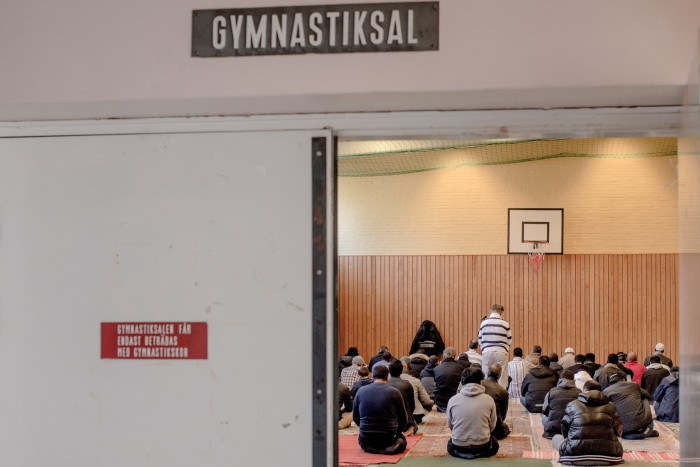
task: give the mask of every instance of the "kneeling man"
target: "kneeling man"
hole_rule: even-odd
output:
[[[375,365],[372,370],[374,382],[361,388],[357,391],[353,405],[353,420],[360,428],[358,441],[363,451],[376,454],[397,454],[406,450],[406,439],[401,432],[407,423],[407,417],[402,396],[400,391],[388,385],[389,369],[384,365]]]
[[[485,394],[485,388],[480,384],[484,377],[482,370],[476,367],[469,367],[463,370],[461,377],[462,389],[449,400],[446,411],[448,415],[448,426],[452,432],[447,448],[448,453],[454,457],[469,459],[494,456],[498,451],[499,445],[492,432],[496,426],[498,416],[493,398]]]

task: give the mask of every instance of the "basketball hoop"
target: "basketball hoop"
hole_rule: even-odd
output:
[[[549,243],[545,241],[526,241],[527,245],[529,261],[535,272],[537,272],[544,259],[545,253],[541,246]]]

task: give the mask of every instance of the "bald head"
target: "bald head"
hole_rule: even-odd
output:
[[[627,361],[634,362],[636,362],[638,358],[637,354],[633,352],[629,352],[627,356]]]

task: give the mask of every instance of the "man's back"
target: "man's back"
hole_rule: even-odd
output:
[[[614,373],[623,382],[626,378],[626,373],[619,369],[615,363],[607,363],[596,372],[594,378],[601,386],[601,390],[605,390],[610,384],[610,378]]]
[[[649,368],[642,374],[641,387],[646,390],[650,394],[654,394],[657,388],[663,379],[670,375],[670,372],[660,364],[650,364]]]
[[[641,399],[651,400],[651,396],[634,382],[628,381],[620,381],[606,388],[603,392],[609,399],[613,403],[622,423],[624,433],[633,432],[647,427],[652,422],[652,415],[648,405],[645,406]]]
[[[509,388],[509,396],[519,398],[521,394],[521,388],[522,382],[525,376],[534,366],[530,362],[519,357],[516,357],[508,363],[508,374],[512,379]]]
[[[412,425],[414,420],[413,418],[413,414],[415,410],[415,398],[413,386],[411,383],[399,377],[391,376],[386,384],[400,391],[403,400],[404,406],[407,416],[408,424]]]
[[[648,367],[650,363],[651,357],[655,356],[655,355],[659,356],[661,364],[671,368],[673,367],[673,362],[670,358],[659,352],[655,352],[655,353],[646,357],[645,358],[643,365],[646,367]]]
[[[361,388],[357,392],[353,406],[353,419],[360,428],[360,432],[394,435],[398,430],[399,425],[406,426],[407,418],[401,393],[395,388],[381,382],[375,382]]]
[[[463,367],[452,358],[446,358],[443,362],[436,367],[434,371],[435,379],[435,386],[434,397],[436,406],[444,412],[451,397],[455,395],[459,386],[461,374]]]
[[[525,400],[525,409],[532,413],[541,413],[544,400],[547,394],[557,383],[557,378],[554,372],[549,368],[542,365],[538,365],[530,370],[530,371],[525,377],[521,389],[521,394]]]
[[[498,415],[500,416],[502,420],[505,420],[507,415],[509,403],[509,393],[500,385],[496,379],[488,378],[481,383],[485,390],[485,393],[493,398],[496,405]]]
[[[486,444],[491,439],[491,432],[496,425],[497,417],[497,411],[493,399],[485,393],[484,387],[478,384],[467,384],[455,395],[450,399],[447,407],[448,419],[448,426],[452,431],[452,442],[459,446],[476,446]]]

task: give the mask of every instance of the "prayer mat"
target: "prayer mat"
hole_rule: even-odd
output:
[[[338,453],[339,465],[342,467],[350,467],[365,466],[371,464],[395,464],[405,456],[420,440],[422,435],[418,434],[407,437],[407,448],[403,453],[394,455],[385,455],[365,453],[358,444],[358,436],[354,435],[338,436]]]

